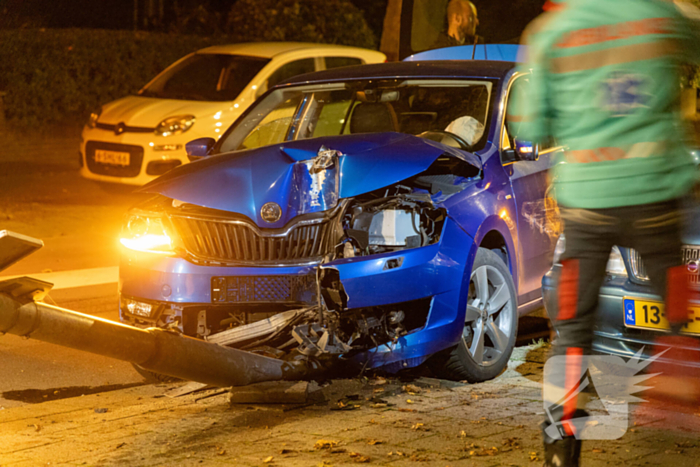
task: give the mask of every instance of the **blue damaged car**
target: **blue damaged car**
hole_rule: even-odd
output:
[[[155,196],[127,213],[123,228],[119,286],[121,320],[140,327],[155,326],[212,342],[282,359],[307,360],[314,368],[353,363],[356,367],[394,372],[427,363],[439,377],[476,382],[496,377],[507,364],[515,342],[519,315],[542,306],[540,281],[549,268],[560,228],[548,192],[547,171],[558,148],[539,148],[514,140],[504,124],[512,89],[529,86],[528,75],[516,73],[513,62],[476,60],[390,63],[323,71],[298,77],[267,92],[217,139],[198,139],[187,145],[194,163],[174,169],[141,189]]]

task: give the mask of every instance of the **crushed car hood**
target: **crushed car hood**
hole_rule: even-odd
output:
[[[218,155],[176,168],[143,187],[140,191],[160,194],[179,201],[209,208],[238,213],[248,217],[262,228],[279,228],[298,215],[330,209],[341,199],[355,196],[389,186],[425,171],[441,155],[456,157],[481,170],[481,161],[476,155],[458,150],[423,138],[397,133],[378,133],[374,134],[348,135],[292,141],[270,146]],[[261,217],[261,208],[274,202],[279,208],[272,206],[277,215]],[[327,150],[323,158],[318,154],[322,147]]]

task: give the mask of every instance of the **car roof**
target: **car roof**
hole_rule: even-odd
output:
[[[218,54],[247,55],[260,57],[271,58],[284,53],[312,49],[318,51],[328,51],[365,52],[376,53],[376,51],[354,47],[330,44],[324,44],[297,42],[252,42],[248,43],[243,43],[211,46],[197,51],[197,53]]]
[[[296,84],[317,82],[342,81],[361,79],[427,78],[469,78],[502,79],[517,65],[512,62],[468,60],[444,60],[446,61],[400,62],[384,63],[344,67],[304,74],[289,79],[282,84]]]

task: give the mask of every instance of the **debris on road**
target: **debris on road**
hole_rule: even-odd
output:
[[[229,391],[229,404],[302,404],[308,402],[310,383],[305,381],[296,382],[288,381],[272,381],[268,382],[258,383],[246,386],[232,387]]]

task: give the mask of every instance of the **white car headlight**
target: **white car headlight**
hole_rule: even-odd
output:
[[[181,116],[176,116],[167,118],[158,124],[155,130],[155,134],[161,136],[169,136],[183,133],[189,130],[195,123],[195,115],[183,115]]]
[[[606,267],[606,273],[611,275],[624,276],[628,275],[623,258],[618,247],[614,246],[611,251]],[[553,258],[553,264],[560,264],[560,259],[566,248],[566,242],[565,237],[562,233],[559,238],[555,247]]]
[[[163,218],[139,213],[134,213],[127,216],[126,220],[122,228],[120,243],[127,248],[138,251],[169,255],[175,254],[172,237],[165,226]]]
[[[623,258],[618,247],[614,246],[611,251],[606,268],[606,273],[611,275],[624,276],[628,276],[627,270],[625,266]]]

